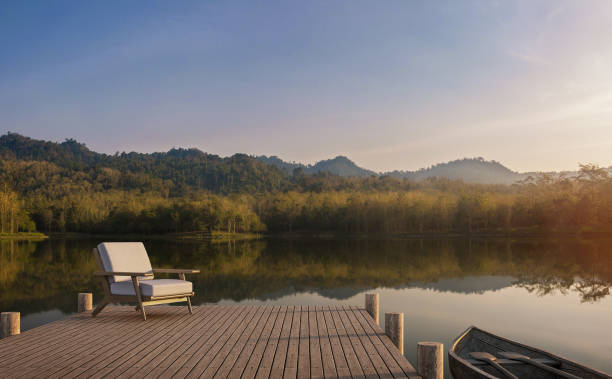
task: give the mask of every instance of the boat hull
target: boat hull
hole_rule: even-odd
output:
[[[503,374],[488,364],[472,359],[468,353],[482,351],[494,354],[504,351],[516,352],[527,356],[547,365],[586,379],[612,379],[610,375],[571,361],[540,349],[535,348],[498,336],[475,327],[470,327],[455,340],[448,353],[449,367],[454,379],[482,379],[505,378]],[[498,362],[504,367],[520,378],[539,378],[546,379],[559,377],[554,374],[525,363],[499,358]]]

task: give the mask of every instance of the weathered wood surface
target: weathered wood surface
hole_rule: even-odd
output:
[[[365,378],[385,378],[416,377],[416,372],[365,310],[356,306],[195,306],[193,315],[186,314],[183,307],[165,306],[151,307],[148,321],[143,321],[132,306],[110,306],[94,319],[89,313],[82,313],[0,340],[0,377],[197,377],[264,378],[273,377],[310,378],[356,377]]]
[[[372,293],[370,294],[365,294],[365,308],[366,310],[374,320],[376,324],[379,324],[379,294],[377,293]]]
[[[402,355],[404,351],[404,317],[403,313],[385,313],[385,330],[386,334],[391,340],[398,349]]]
[[[20,334],[20,312],[2,312],[0,315],[0,338],[5,338],[11,336]]]
[[[418,372],[422,377],[424,379],[443,379],[443,371],[444,367],[443,358],[443,344],[436,342],[419,342],[417,345],[417,366]]]
[[[78,312],[87,312],[92,310],[93,298],[92,293],[79,293],[78,296]]]
[[[450,370],[454,377],[477,379],[489,379],[503,375],[492,366],[487,364],[478,364],[471,356],[470,352],[486,352],[500,358],[499,352],[516,352],[527,356],[541,363],[548,364],[568,373],[586,379],[612,379],[612,376],[537,348],[522,344],[493,334],[476,327],[471,327],[456,339],[449,349],[448,357]],[[551,373],[521,362],[512,364],[506,364],[507,360],[501,358],[498,363],[515,375],[521,378],[536,377],[546,379],[559,378],[556,374]]]

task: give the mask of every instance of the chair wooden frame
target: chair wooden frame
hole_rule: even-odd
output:
[[[104,268],[98,249],[94,247],[93,253],[98,267],[100,271],[94,272],[94,275],[100,277],[105,294],[104,298],[96,307],[92,313],[93,318],[99,313],[110,303],[137,303],[136,310],[141,312],[142,317],[146,322],[146,313],[144,307],[152,305],[180,302],[187,302],[189,313],[192,314],[192,307],[190,298],[194,295],[194,292],[165,296],[142,296],[140,289],[139,277],[151,277],[156,273],[165,273],[178,274],[179,279],[185,280],[185,274],[195,274],[200,272],[200,270],[194,269],[153,269],[153,273],[135,272],[107,272]],[[134,287],[135,295],[116,295],[111,293],[110,284],[110,278],[117,275],[122,276],[130,276]]]

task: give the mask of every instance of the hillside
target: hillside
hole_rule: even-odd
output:
[[[470,182],[511,183],[527,175],[513,172],[496,162],[488,162],[480,158],[450,162],[414,172],[400,172],[378,175],[358,167],[346,157],[339,157],[310,166],[298,166],[288,175],[291,165],[281,168],[244,154],[221,157],[193,149],[173,149],[167,152],[100,154],[73,140],[57,143],[37,140],[12,133],[0,137],[0,210],[0,231],[11,233],[20,232],[153,233],[178,233],[200,231],[222,231],[228,234],[238,233],[281,232],[417,234],[430,233],[493,233],[522,231],[612,231],[610,189],[612,178],[609,171],[594,165],[582,165],[579,178],[566,179],[555,175],[541,175],[527,185],[511,186],[465,183]],[[419,180],[432,176],[441,177],[435,180]],[[451,181],[442,177],[465,180]]]
[[[286,175],[275,167],[261,162],[243,153],[224,158],[195,149],[175,149],[165,152],[147,154],[134,152],[109,155],[92,151],[84,145],[71,139],[61,143],[37,140],[14,133],[9,133],[0,137],[0,180],[11,182],[15,188],[23,193],[41,188],[41,175],[54,174],[46,180],[57,181],[57,186],[89,186],[95,189],[136,189],[142,191],[156,191],[175,196],[179,196],[191,190],[205,190],[222,193],[279,191],[286,188],[289,183]],[[46,182],[47,186],[54,183]]]
[[[379,175],[376,172],[359,167],[353,162],[345,156],[338,156],[332,159],[324,160],[320,161],[313,165],[306,165],[299,163],[290,163],[283,160],[276,156],[258,156],[257,159],[262,162],[272,165],[291,175],[295,169],[301,169],[304,174],[314,174],[322,172],[347,177],[367,177],[375,175]]]
[[[394,171],[379,173],[360,167],[346,157],[338,156],[332,159],[320,161],[313,165],[306,165],[298,163],[289,163],[276,156],[257,156],[258,160],[267,164],[273,165],[289,175],[296,169],[301,169],[303,173],[312,174],[322,172],[329,173],[345,177],[356,177],[387,176],[400,179],[419,180],[436,177],[454,180],[462,180],[468,183],[495,184],[512,184],[535,173],[521,173],[515,172],[495,161],[487,161],[482,158],[467,158],[439,164],[415,171]]]
[[[368,170],[358,166],[348,158],[343,156],[338,156],[332,159],[319,161],[315,165],[311,166],[307,172],[308,173],[328,172],[334,174],[342,176],[367,177],[378,174],[373,171]]]
[[[432,177],[441,177],[453,180],[462,180],[469,183],[498,184],[511,184],[528,177],[531,174],[514,172],[496,161],[487,161],[482,158],[466,158],[445,163],[441,163],[433,166],[415,171],[393,171],[384,174],[386,175],[403,179],[420,180]]]
[[[379,173],[360,167],[344,155],[309,165],[293,162],[287,162],[276,156],[261,156],[255,157],[243,154],[235,154],[230,157],[221,157],[195,149],[172,149],[167,152],[146,153],[126,152],[109,155],[90,150],[87,146],[72,139],[59,143],[37,140],[14,133],[9,133],[0,137],[0,158],[3,171],[0,179],[15,181],[19,189],[26,182],[33,186],[37,182],[27,179],[35,170],[31,169],[26,173],[7,169],[7,162],[31,162],[46,163],[60,172],[65,179],[73,177],[75,172],[95,186],[102,186],[107,189],[120,187],[124,189],[159,190],[163,187],[165,192],[169,191],[169,195],[180,195],[193,190],[206,190],[218,193],[282,191],[292,188],[296,183],[293,174],[296,169],[303,174],[313,175],[324,174],[319,180],[340,183],[342,178],[388,177],[416,181],[434,177],[461,180],[467,183],[496,184],[512,184],[536,173],[519,173],[511,170],[496,161],[487,161],[482,158],[462,159],[440,164],[414,171],[394,171]],[[566,176],[574,176],[576,172],[566,172]],[[9,172],[13,172],[13,177],[7,178]]]

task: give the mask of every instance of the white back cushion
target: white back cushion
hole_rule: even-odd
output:
[[[147,253],[144,246],[141,242],[106,242],[98,244],[98,248],[101,260],[105,270],[109,272],[139,272],[152,273],[152,267]],[[131,276],[113,276],[108,279],[111,283],[116,282],[131,281]],[[143,280],[151,279],[154,277],[139,277]]]

